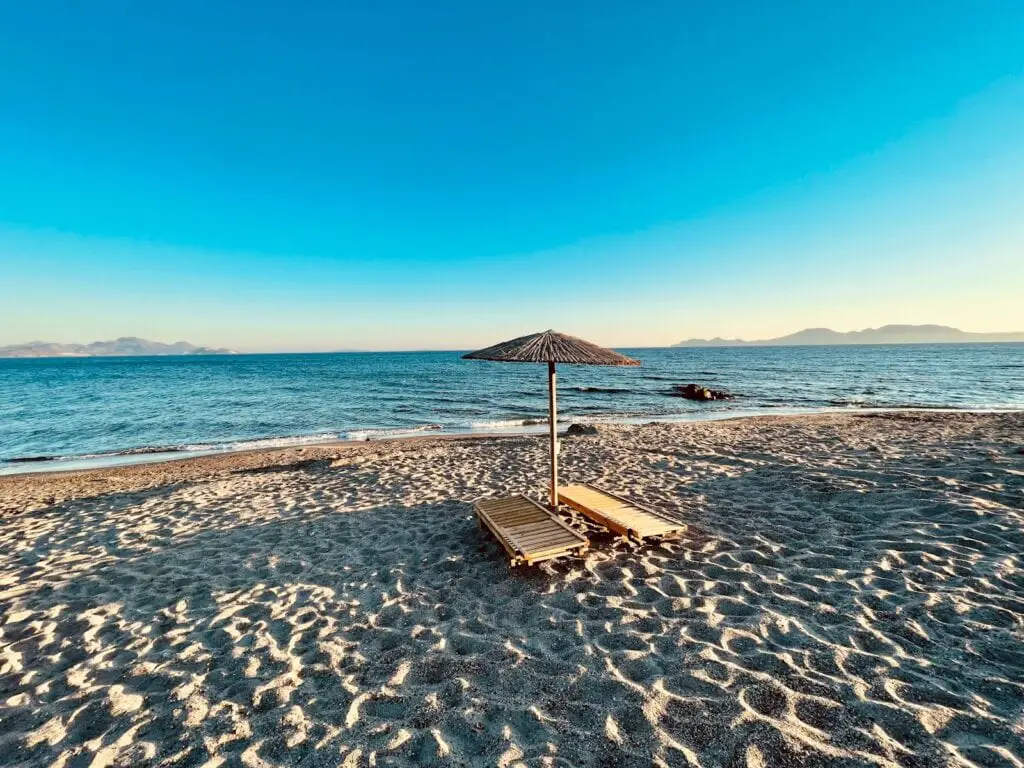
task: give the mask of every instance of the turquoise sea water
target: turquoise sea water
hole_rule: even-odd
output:
[[[0,360],[0,473],[133,461],[198,452],[427,433],[540,429],[546,416],[546,376],[544,366],[462,360],[457,352],[370,353]],[[643,362],[640,368],[559,367],[559,415],[565,422],[705,418],[765,412],[778,413],[808,410],[911,407],[974,409],[1024,409],[1024,344],[632,349],[623,351]],[[738,397],[728,402],[696,403],[667,395],[673,385],[693,382],[730,390]]]

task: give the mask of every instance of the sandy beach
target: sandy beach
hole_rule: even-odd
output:
[[[592,481],[690,523],[684,538],[640,546],[619,540],[577,517],[565,517],[593,541],[589,555],[517,570],[473,520],[472,499],[524,490],[541,497],[547,458],[544,436],[406,440],[243,453],[116,469],[0,478],[0,764],[15,766],[363,766],[382,765],[721,766],[1023,766],[1024,758],[1024,415],[913,412],[740,419],[720,422],[601,427],[596,435],[564,438],[561,461],[566,482]]]

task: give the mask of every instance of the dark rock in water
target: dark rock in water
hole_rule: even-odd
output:
[[[684,386],[675,386],[672,395],[688,399],[699,401],[712,401],[733,399],[734,395],[722,390],[715,390],[692,383]]]
[[[599,433],[599,431],[596,425],[576,424],[574,423],[568,427],[566,434],[571,436],[580,435],[595,435]]]

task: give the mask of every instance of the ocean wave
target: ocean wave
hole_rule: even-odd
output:
[[[628,393],[633,391],[627,388],[599,387],[593,386],[580,386],[573,388],[575,391],[587,393]]]
[[[563,414],[559,416],[558,421],[560,425],[576,423],[612,423],[624,420],[633,420],[645,418],[655,418],[659,416],[666,416],[670,414],[654,414],[633,412],[625,413],[609,413],[595,406],[593,414],[581,413]],[[511,419],[471,422],[469,428],[475,430],[500,429],[547,425],[549,422],[547,418],[523,418],[521,419]]]
[[[889,402],[874,402],[856,399],[837,399],[828,401],[828,405],[834,407],[892,410],[965,410],[968,406],[949,404],[895,403]]]
[[[143,447],[128,449],[121,451],[115,452],[109,455],[122,455],[126,456],[137,455],[142,455],[179,452],[183,450],[189,450],[178,446],[156,446],[152,447]]]
[[[670,375],[648,374],[640,376],[641,379],[652,381],[669,381],[678,384],[688,383],[698,381],[702,379],[716,379],[723,375],[717,372],[711,371],[683,371]]]
[[[794,396],[776,397],[765,395],[760,395],[752,399],[757,403],[769,404],[774,406],[821,407],[828,406],[829,400],[819,397],[804,397]]]
[[[474,421],[469,423],[469,429],[495,429],[543,425],[548,423],[548,418],[521,418],[517,419],[506,419],[486,421]]]
[[[195,443],[161,446],[145,446],[119,450],[78,454],[16,457],[2,460],[0,464],[14,464],[44,462],[61,462],[85,460],[98,460],[157,454],[174,454],[217,453],[290,447],[321,444],[344,440],[364,440],[412,435],[426,431],[439,431],[445,429],[440,423],[404,428],[351,430],[346,432],[330,432],[302,435],[280,436],[242,440]]]
[[[120,457],[140,456],[154,454],[190,452],[193,448],[186,446],[145,446],[120,450],[79,454],[69,454],[38,456],[23,456],[0,460],[0,464],[12,464],[73,461],[80,460],[105,459]]]
[[[390,428],[372,429],[352,430],[344,433],[345,439],[352,440],[367,440],[402,437],[413,435],[423,432],[430,431],[438,431],[443,430],[443,425],[439,424],[429,424],[414,427],[404,428]]]
[[[329,432],[307,435],[279,436],[232,441],[180,445],[166,450],[181,452],[198,452],[203,451],[218,452],[251,450],[267,448],[276,448],[328,442],[343,439],[343,433]]]
[[[567,415],[564,419],[560,418],[558,422],[577,423],[606,423],[629,422],[641,419],[669,418],[674,414],[655,412],[610,412],[599,411],[592,415],[584,414]]]

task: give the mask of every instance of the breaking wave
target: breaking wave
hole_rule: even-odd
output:
[[[474,430],[485,429],[498,429],[520,427],[542,425],[548,424],[548,418],[520,418],[518,419],[506,419],[486,421],[474,421],[469,423],[469,428]]]

